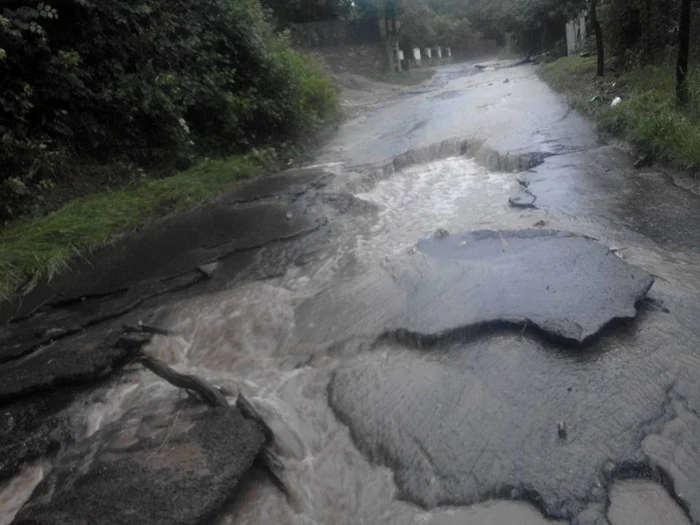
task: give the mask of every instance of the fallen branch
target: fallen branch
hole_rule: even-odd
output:
[[[178,388],[197,393],[204,402],[212,407],[230,407],[226,398],[218,388],[197,376],[179,373],[161,361],[146,355],[141,355],[136,359],[152,372]],[[253,421],[260,429],[265,439],[265,445],[258,456],[257,463],[266,470],[271,480],[285,495],[289,495],[286,487],[282,479],[283,464],[271,449],[274,439],[274,435],[271,429],[243,394],[239,394],[236,404],[236,407],[246,419]]]
[[[155,374],[177,387],[181,388],[197,393],[205,403],[212,407],[228,407],[230,406],[224,395],[215,387],[206,381],[196,376],[183,374],[176,371],[161,361],[148,356],[143,355],[136,359]]]

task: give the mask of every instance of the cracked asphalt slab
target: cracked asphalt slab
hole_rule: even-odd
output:
[[[653,283],[653,278],[642,270],[629,265],[615,256],[610,249],[588,239],[565,233],[543,230],[519,230],[515,231],[483,231],[425,240],[418,243],[418,252],[428,257],[417,257],[415,267],[399,277],[400,286],[411,293],[406,293],[405,307],[409,312],[400,329],[422,335],[434,335],[437,343],[441,334],[482,324],[497,323],[533,324],[555,339],[583,343],[613,320],[632,319],[636,316],[636,304],[643,299]]]
[[[28,504],[24,506],[13,523],[52,525],[96,523],[113,524],[132,524],[136,518],[140,523],[195,525],[210,523],[252,464],[264,441],[263,434],[255,423],[245,418],[235,408],[180,407],[179,417],[174,424],[162,402],[151,408],[153,416],[146,419],[127,413],[119,422],[105,427],[63,456],[37,488]]]
[[[664,477],[654,469],[665,471],[669,464],[659,452],[649,456],[642,445],[647,439],[647,450],[660,439],[653,437],[675,413],[670,400],[676,394],[673,384],[680,368],[660,349],[651,355],[646,347],[635,350],[626,344],[630,339],[662,345],[663,337],[651,319],[643,319],[645,326],[611,335],[584,352],[557,351],[542,341],[513,329],[510,334],[484,335],[470,344],[452,344],[429,352],[407,351],[394,344],[384,344],[336,372],[330,385],[329,401],[340,418],[348,424],[359,447],[372,459],[393,469],[402,497],[429,509],[444,505],[467,505],[500,498],[530,501],[549,517],[572,520],[591,502],[606,503],[608,486],[617,476]],[[567,435],[560,437],[559,424],[564,423]]]
[[[0,447],[11,458],[0,465],[0,477],[6,479],[30,461],[45,460],[54,468],[30,495],[39,478],[21,471],[7,490],[32,480],[11,503],[19,523],[125,522],[138,511],[146,523],[319,523],[550,524],[700,523],[700,393],[697,388],[700,291],[697,196],[674,185],[671,177],[651,169],[636,171],[629,156],[600,142],[593,128],[537,79],[531,66],[479,72],[471,64],[443,67],[425,88],[386,93],[349,121],[316,154],[317,165],[253,181],[212,206],[164,219],[126,238],[20,302],[1,307],[0,356]],[[186,373],[199,375],[235,394],[243,391],[274,431],[290,497],[285,497],[251,466],[262,442],[238,411],[208,411],[167,384],[129,365],[133,352],[142,349]],[[121,345],[123,327],[141,322],[168,332]],[[520,189],[537,208],[509,204]],[[129,505],[110,506],[113,494],[123,494]]]

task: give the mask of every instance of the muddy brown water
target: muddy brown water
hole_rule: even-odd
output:
[[[385,118],[430,110],[435,116],[418,129],[405,122],[425,142],[434,134],[455,137],[456,116],[439,123],[456,99],[480,116],[460,125],[505,152],[535,150],[558,137],[564,151],[527,174],[540,209],[513,209],[507,199],[520,187],[515,173],[487,169],[484,162],[462,156],[433,160],[391,174],[357,166],[364,142],[352,127],[372,129],[381,115],[370,115],[349,123],[319,155],[319,161],[343,155],[347,165],[331,167],[337,174],[328,191],[346,191],[369,204],[366,212],[334,226],[332,242],[317,261],[290,269],[282,276],[168,304],[159,314],[159,325],[176,333],[173,337],[157,336],[146,351],[184,372],[196,374],[249,398],[274,431],[291,496],[287,499],[259,472],[253,472],[218,520],[218,525],[278,523],[301,524],[539,524],[585,516],[604,517],[612,523],[687,523],[700,521],[698,418],[700,358],[697,350],[700,278],[691,222],[683,240],[662,232],[684,219],[685,210],[656,209],[652,197],[660,189],[638,182],[624,154],[597,145],[589,128],[578,120],[562,124],[563,104],[525,68],[506,72],[511,81],[505,89],[500,71],[487,72],[482,82],[454,67],[436,80],[439,90],[464,92],[462,99],[424,94],[398,98],[384,108]],[[389,294],[396,279],[397,264],[435,231],[515,230],[542,227],[592,236],[625,260],[657,277],[650,294],[655,303],[642,305],[637,321],[608,328],[600,339],[581,349],[563,348],[528,331],[496,330],[470,341],[455,342],[427,351],[377,339],[389,314],[403,299]],[[84,437],[149,400],[183,395],[147,372],[135,372],[113,386],[85,413]],[[1,525],[7,524],[51,467],[49,459],[30,465],[0,490]],[[384,130],[391,139],[368,150],[379,165],[407,149],[402,123]],[[497,126],[516,121],[513,112],[536,115],[498,139]],[[649,175],[668,195],[680,191],[666,177]],[[700,209],[700,199],[684,192],[684,199]],[[556,430],[565,421],[568,437],[562,441]],[[664,226],[661,213],[674,215]]]

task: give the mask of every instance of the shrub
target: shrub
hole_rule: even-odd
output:
[[[239,153],[273,141],[286,141],[303,134],[336,111],[335,93],[328,79],[312,62],[290,50],[286,36],[274,34],[257,0],[47,0],[50,4],[18,0],[6,0],[0,12],[0,173],[0,221],[15,216],[35,200],[35,196],[71,170],[65,167],[77,160],[97,163],[130,162],[142,167],[168,171],[188,165],[195,156]]]

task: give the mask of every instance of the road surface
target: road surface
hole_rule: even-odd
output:
[[[594,128],[537,78],[534,67],[494,63],[483,71],[470,64],[446,65],[429,83],[413,88],[363,92],[360,102],[348,100],[353,115],[319,148],[310,166],[257,181],[208,208],[165,219],[124,240],[22,302],[5,308],[0,396],[8,422],[2,440],[7,481],[0,492],[1,523],[17,522],[72,523],[97,515],[107,523],[124,523],[138,511],[143,523],[507,525],[514,523],[639,524],[700,523],[700,354],[696,346],[700,333],[700,197],[678,186],[671,175],[653,168],[635,170],[631,156],[601,141]],[[168,332],[151,338],[144,351],[183,372],[206,378],[229,394],[244,393],[272,429],[288,495],[283,494],[259,467],[248,468],[263,439],[235,414],[203,413],[197,402],[132,363],[128,351],[103,340],[140,321]],[[124,479],[133,480],[134,494],[124,490]],[[152,489],[154,477],[166,488]],[[103,501],[121,495],[111,507]]]

